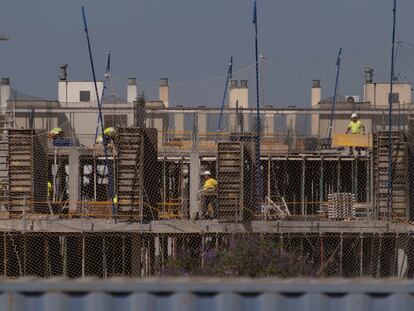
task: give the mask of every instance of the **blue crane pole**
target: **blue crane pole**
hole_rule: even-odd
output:
[[[393,152],[392,139],[392,132],[391,134],[392,126],[392,99],[394,78],[395,56],[395,47],[396,25],[396,17],[397,1],[395,0],[393,2],[393,20],[392,39],[391,62],[390,85],[390,91],[388,97],[389,110],[388,123],[388,176],[387,207],[387,211],[390,218],[392,206],[392,197],[393,193],[392,189],[393,185],[392,152]]]
[[[331,145],[332,129],[333,125],[334,113],[336,104],[337,92],[339,81],[339,77],[341,61],[342,53],[342,48],[340,48],[338,53],[336,65],[336,77],[335,82],[333,99],[332,104],[330,119],[328,130],[327,139],[328,137],[328,143],[330,147]]]
[[[233,56],[230,57],[230,62],[229,62],[227,75],[225,85],[224,92],[221,104],[221,107],[219,119],[217,129],[217,139],[220,131],[221,131],[222,125],[223,112],[225,104],[226,97],[227,97],[229,81],[232,79],[232,74],[233,60]]]
[[[106,83],[109,79],[110,69],[110,50],[108,50],[106,64],[105,68],[105,72],[103,86],[100,99],[101,99],[101,107],[103,107],[103,100],[106,87]],[[98,115],[98,120],[95,133],[95,142],[97,138],[101,121],[101,119]],[[102,132],[101,134],[103,138],[104,133]]]
[[[259,66],[258,43],[258,34],[257,27],[258,23],[257,16],[257,4],[254,0],[253,17],[253,21],[255,33],[255,52],[256,74],[256,157],[257,175],[256,173],[257,181],[257,186],[258,184],[256,196],[257,205],[259,205],[262,197],[262,186],[263,182],[261,176],[260,148],[261,138],[260,130],[261,132],[260,111],[259,74]]]
[[[89,56],[91,67],[94,83],[94,87],[97,100],[100,124],[102,133],[104,133],[104,129],[102,111],[102,107],[101,102],[98,91],[95,72],[91,47],[86,18],[84,7],[81,7],[84,25],[84,29],[86,36],[88,48]],[[114,193],[113,190],[113,180],[112,171],[113,170],[109,169],[108,150],[107,141],[104,137],[103,141],[105,158],[105,167],[108,173],[108,197],[112,202],[112,211],[114,216],[116,212],[115,207],[113,200]]]

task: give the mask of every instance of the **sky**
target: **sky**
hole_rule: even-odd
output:
[[[62,64],[69,64],[68,80],[88,80],[92,78],[80,6],[85,5],[97,76],[102,78],[107,50],[111,49],[112,61],[111,75],[115,86],[114,94],[126,97],[126,78],[136,76],[140,91],[145,91],[149,99],[157,97],[156,88],[161,77],[168,77],[171,85],[171,104],[219,106],[222,95],[229,56],[234,56],[235,79],[249,79],[250,100],[254,101],[255,90],[254,71],[254,30],[252,22],[252,0],[173,0],[103,0],[87,1],[39,0],[35,1],[3,0],[0,12],[0,34],[9,35],[10,41],[0,41],[0,77],[10,77],[12,87],[30,95],[48,99],[57,99],[58,68]],[[259,51],[264,57],[261,64],[261,104],[282,107],[292,105],[303,107],[310,105],[310,89],[312,79],[321,79],[323,97],[333,95],[336,55],[341,46],[343,49],[343,61],[340,73],[340,92],[344,95],[362,95],[363,72],[365,66],[374,66],[374,78],[379,82],[388,81],[392,23],[392,0],[258,0]],[[398,0],[397,39],[403,41],[398,69],[401,73],[401,79],[411,80],[414,70],[414,19],[414,0]]]

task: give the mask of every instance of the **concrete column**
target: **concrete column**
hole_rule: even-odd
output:
[[[265,134],[266,136],[271,137],[274,135],[274,113],[269,111],[268,113],[266,110],[265,117],[265,125],[264,123]],[[266,106],[266,108],[272,108],[272,106]]]
[[[321,91],[320,80],[313,80],[312,84],[311,97],[311,108],[316,109],[319,107],[319,103],[321,100]],[[311,119],[311,135],[314,136],[319,136],[319,114],[312,114]]]
[[[190,195],[189,193],[190,199],[190,219],[194,219],[196,215],[199,210],[199,206],[198,193],[200,185],[200,165],[199,154],[198,150],[193,150],[190,155]]]
[[[206,135],[207,131],[207,113],[202,109],[206,107],[204,106],[200,106],[201,109],[199,110],[198,115],[198,133],[204,136]]]
[[[1,78],[0,81],[0,105],[1,109],[6,109],[7,107],[7,101],[10,100],[10,82],[8,78]]]
[[[127,102],[129,103],[133,103],[137,98],[137,91],[136,78],[128,78],[127,93]]]
[[[200,132],[198,127],[199,123],[199,116],[197,113],[194,115],[194,119],[192,135],[192,150],[190,156],[190,170],[189,174],[190,178],[189,192],[190,190],[189,196],[190,202],[189,207],[190,219],[194,219],[196,215],[199,210],[199,198],[198,194],[200,183],[200,165],[199,150],[198,146],[199,142],[199,134]]]
[[[68,189],[69,187],[69,213],[75,213],[77,209],[77,205],[80,200],[80,192],[81,186],[79,165],[80,165],[79,159],[80,153],[80,149],[76,147],[70,148],[69,153],[69,184]]]
[[[174,129],[176,133],[175,134],[176,137],[182,137],[184,134],[184,112],[176,112],[174,115]],[[177,106],[177,108],[179,107],[183,107],[181,106]]]
[[[162,78],[160,79],[159,92],[159,100],[163,102],[164,103],[164,107],[169,107],[169,91],[168,78]]]
[[[295,146],[296,144],[296,114],[294,113],[290,113],[286,115],[286,127],[289,134],[289,148],[291,148]]]

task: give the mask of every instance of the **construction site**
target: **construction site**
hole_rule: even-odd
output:
[[[21,108],[18,101],[8,100],[9,114],[3,114],[4,127],[1,144],[1,207],[0,271],[4,277],[35,276],[43,277],[60,276],[77,277],[145,276],[162,275],[167,265],[188,251],[194,265],[204,266],[206,253],[228,249],[233,238],[247,236],[272,242],[280,251],[298,258],[307,258],[317,276],[366,277],[412,277],[414,254],[412,239],[413,202],[409,191],[412,181],[413,141],[414,125],[410,122],[409,111],[397,110],[394,120],[397,125],[390,131],[371,116],[373,133],[366,135],[347,135],[334,133],[331,145],[326,147],[326,138],[299,137],[294,133],[263,132],[259,146],[254,132],[245,130],[244,119],[249,115],[238,108],[225,108],[222,117],[233,131],[201,132],[208,113],[221,112],[203,108],[171,109],[133,101],[122,113],[132,120],[131,125],[112,123],[117,129],[117,137],[106,143],[96,143],[91,138],[89,146],[80,142],[85,136],[78,136],[69,121],[58,125],[64,129],[65,135],[56,139],[48,138],[49,131],[36,130],[33,125],[43,118],[50,120],[66,115],[71,108],[59,107],[44,114],[45,107],[35,108]],[[298,114],[323,119],[324,109],[283,110],[263,109],[263,120],[277,114],[284,116],[291,126]],[[202,172],[210,170],[218,182],[208,217],[202,212],[204,201]],[[179,128],[185,112],[192,115],[192,131],[165,130],[167,121],[175,118],[175,126]],[[390,198],[388,143],[390,134],[392,145],[392,189]],[[362,152],[349,154],[347,146],[364,145]],[[346,107],[335,112],[335,116],[348,115],[353,111]],[[370,114],[373,109],[359,112],[362,117]],[[22,128],[26,118],[33,127]],[[166,85],[165,78],[160,87],[161,96]],[[232,82],[230,93],[236,88],[237,82]],[[113,109],[108,105],[103,112]],[[384,114],[380,108],[376,115]]]
[[[11,87],[10,78],[0,78],[0,275],[13,278],[32,276],[46,278],[60,276],[73,278],[94,277],[202,276],[361,277],[382,278],[386,277],[409,278],[414,277],[414,198],[411,191],[414,180],[414,125],[411,82],[394,80],[393,55],[391,81],[374,80],[374,68],[365,67],[362,96],[339,95],[338,84],[342,53],[340,48],[336,62],[335,87],[330,97],[323,99],[320,80],[313,80],[310,89],[310,104],[306,107],[264,105],[260,98],[259,66],[263,60],[258,55],[256,15],[253,22],[256,28],[255,104],[249,95],[250,80],[233,71],[233,57],[229,62],[223,88],[214,88],[220,95],[220,104],[192,106],[171,100],[169,78],[160,78],[157,100],[150,100],[138,91],[136,78],[128,78],[126,100],[115,95],[105,96],[105,90],[112,89],[109,52],[103,81],[96,79],[85,13],[82,7],[84,25],[93,76],[93,81],[73,81],[68,79],[68,65],[61,65],[57,84],[58,100],[45,100],[22,95]],[[214,187],[206,187],[209,178],[214,178]],[[355,133],[351,122],[360,122]]]

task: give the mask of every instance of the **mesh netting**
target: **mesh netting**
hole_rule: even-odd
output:
[[[116,113],[123,116],[107,118],[116,131],[95,141],[96,110],[62,112],[56,124],[45,125],[34,120],[33,129],[11,127],[3,133],[0,148],[1,167],[0,274],[7,277],[36,276],[100,277],[191,276],[370,277],[413,277],[412,221],[414,216],[412,193],[413,130],[411,104],[411,87],[399,76],[396,80],[391,127],[387,116],[389,84],[365,82],[365,101],[340,97],[334,116],[332,142],[326,139],[332,101],[321,98],[317,109],[263,107],[259,147],[255,130],[255,115],[248,110],[224,109],[222,130],[217,127],[220,110],[206,107],[170,110],[158,107],[141,110],[134,107]],[[172,84],[171,102],[198,105],[190,96],[199,95],[199,103],[217,106],[222,101],[224,77],[185,84]],[[254,81],[250,76],[254,65],[234,73],[235,84],[229,86],[244,93],[246,79]],[[360,133],[346,134],[352,112],[357,112],[366,129]],[[63,133],[53,136],[49,131],[58,126]],[[83,131],[82,122],[93,124]],[[379,72],[377,78],[387,81]],[[381,60],[382,49],[376,55]],[[104,115],[113,113],[110,107]]]

